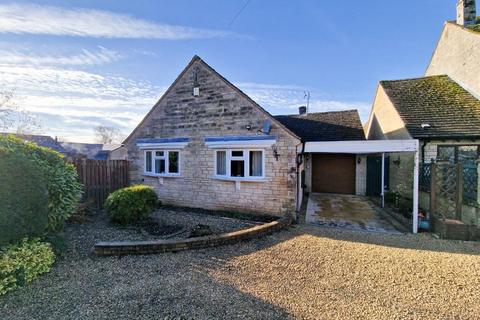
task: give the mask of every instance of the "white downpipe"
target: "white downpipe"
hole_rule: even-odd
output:
[[[413,213],[412,211],[413,217],[413,229],[412,231],[414,234],[418,232],[418,209],[419,187],[419,152],[415,150],[414,156],[414,160],[413,181]]]
[[[385,153],[382,153],[381,174],[381,207],[384,208],[384,199],[385,181]]]

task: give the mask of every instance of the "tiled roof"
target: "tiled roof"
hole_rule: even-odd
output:
[[[68,155],[72,157],[82,156],[86,156],[89,159],[94,159],[98,152],[102,150],[103,146],[102,144],[81,143],[69,142],[61,142],[61,144],[65,150],[67,150]]]
[[[21,134],[9,133],[0,133],[3,135],[8,135],[12,134],[14,136],[18,138],[26,141],[33,142],[40,146],[49,148],[61,153],[66,154],[67,152],[55,139],[50,136],[40,135]]]
[[[383,88],[403,120],[409,133],[415,138],[450,138],[475,137],[480,136],[480,100],[475,97],[446,75],[391,81],[381,81],[380,84]],[[431,126],[422,130],[422,124],[427,124]]]
[[[345,111],[309,113],[306,115],[285,115],[275,116],[281,123],[300,137],[305,141],[330,141],[353,140],[365,140],[363,128],[357,110],[348,110]]]

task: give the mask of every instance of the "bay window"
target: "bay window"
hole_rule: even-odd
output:
[[[162,176],[175,175],[180,175],[179,155],[179,151],[169,150],[146,150],[144,160],[145,158],[144,168],[145,174],[150,175]]]
[[[216,150],[215,157],[215,174],[217,177],[228,178],[237,178],[241,180],[256,179],[264,178],[264,150],[248,150]]]

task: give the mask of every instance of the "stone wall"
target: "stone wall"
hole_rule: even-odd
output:
[[[454,80],[478,97],[480,97],[480,32],[476,32],[460,26],[451,22],[447,22],[444,27],[442,34],[430,63],[426,71],[426,76],[435,75],[440,75],[444,74],[448,75]]]
[[[366,188],[367,166],[367,157],[364,155],[357,155],[356,158],[356,195],[360,195],[364,196],[366,193]]]
[[[129,158],[132,162],[130,174],[132,183],[142,183],[153,186],[164,203],[182,206],[264,213],[279,215],[295,211],[296,173],[296,146],[301,142],[276,122],[270,116],[198,58],[194,58],[165,95],[126,141],[126,146],[129,151]],[[271,120],[271,135],[277,135],[278,160],[275,158],[271,147],[265,148],[265,177],[264,181],[234,183],[236,182],[215,179],[214,157],[215,151],[206,147],[203,140],[207,136],[219,136],[258,135],[257,131],[262,128],[264,120]],[[180,177],[164,177],[162,185],[158,178],[143,175],[144,154],[136,145],[136,140],[140,138],[172,138],[175,137],[189,137],[189,144],[180,151]],[[196,98],[192,93],[195,80],[200,88],[200,94]],[[245,129],[247,125],[251,126],[250,130]]]

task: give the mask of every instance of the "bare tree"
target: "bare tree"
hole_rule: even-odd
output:
[[[98,142],[104,144],[121,143],[123,136],[118,128],[114,127],[104,126],[102,126],[101,125],[94,128],[95,135],[97,143]]]
[[[0,91],[0,130],[5,131],[13,131],[17,133],[21,133],[26,134],[33,133],[37,132],[41,130],[41,125],[38,119],[34,116],[28,111],[21,108],[14,100],[15,96],[13,91]]]

